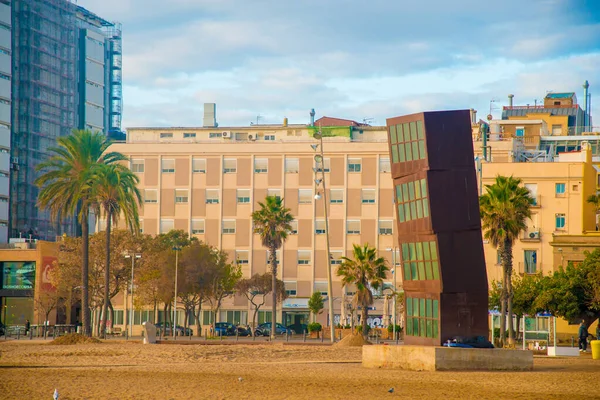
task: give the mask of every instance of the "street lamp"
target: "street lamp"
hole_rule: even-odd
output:
[[[324,156],[323,145],[323,137],[320,131],[312,135],[315,139],[319,140],[319,144],[311,144],[311,148],[316,152],[319,147],[320,149],[320,154],[315,154],[314,159],[317,165],[321,164],[321,178],[316,177],[319,170],[318,167],[314,169],[315,175],[315,188],[322,184],[323,190],[323,196],[326,242],[326,258],[327,272],[328,294],[329,321],[330,325],[330,339],[331,343],[335,343],[335,331],[334,322],[333,299],[331,263],[330,257],[331,255],[330,249],[329,230],[328,222],[327,199],[325,176]],[[321,197],[318,190],[314,198],[318,201]]]
[[[175,285],[174,300],[173,321],[172,327],[173,333],[173,340],[176,340],[176,321],[177,313],[176,315],[177,309],[177,289],[178,267],[178,253],[181,249],[180,247],[176,246],[172,248],[175,252]]]
[[[130,334],[129,336],[133,337],[133,304],[134,288],[133,290],[134,282],[134,267],[135,259],[141,259],[141,254],[137,253],[134,253],[130,254],[126,254],[124,257],[127,259],[131,258],[131,286],[130,293],[131,291],[130,310],[130,322],[129,326],[130,330]],[[126,332],[127,330],[127,325],[126,327]]]
[[[397,305],[396,307],[397,291],[397,277],[396,279],[397,273],[396,256],[397,246],[392,248],[387,248],[386,251],[392,251],[392,261],[393,267],[392,271],[393,277],[393,284],[394,288],[393,293],[393,311],[392,315],[393,323],[393,335],[394,341],[396,338],[396,331],[397,317],[396,313]]]

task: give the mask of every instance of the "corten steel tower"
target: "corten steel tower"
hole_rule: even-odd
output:
[[[395,190],[395,203],[405,296],[405,344],[440,345],[455,336],[488,336],[488,290],[479,213],[477,184],[474,160],[469,110],[428,112],[387,119],[392,176]]]

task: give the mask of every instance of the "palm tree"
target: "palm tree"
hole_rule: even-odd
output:
[[[280,248],[287,238],[292,229],[291,224],[293,217],[290,213],[290,209],[283,206],[283,199],[276,196],[267,196],[264,203],[259,202],[260,209],[252,213],[252,217],[254,225],[254,231],[260,235],[262,244],[265,247],[269,250],[269,257],[272,273],[272,309],[271,338],[275,339],[276,325],[277,285],[277,258],[276,251]]]
[[[94,176],[97,166],[101,164],[111,164],[128,159],[119,152],[106,152],[111,143],[103,133],[84,130],[74,130],[71,135],[58,138],[58,146],[49,149],[51,156],[37,166],[36,170],[42,173],[35,181],[36,185],[41,188],[38,198],[38,204],[41,208],[48,209],[54,219],[60,219],[76,216],[82,227],[82,329],[82,333],[87,336],[91,335],[88,285],[89,263],[89,212],[94,202],[92,190],[95,184]]]
[[[513,260],[512,249],[514,242],[518,239],[520,232],[526,229],[526,220],[531,217],[530,207],[534,204],[534,200],[531,196],[529,190],[521,185],[521,179],[512,177],[497,176],[494,184],[485,186],[486,193],[480,197],[480,213],[484,234],[484,238],[490,241],[492,245],[499,249],[503,271],[501,298],[501,340],[504,344],[506,321],[506,313],[508,313],[509,322],[509,343],[514,343],[514,334],[512,322],[512,304],[513,294],[511,278],[513,271]]]
[[[594,194],[589,196],[586,200],[586,202],[593,205],[594,207],[595,212],[594,217],[595,215],[595,221],[594,221],[596,229],[597,231],[598,229],[598,218],[597,216],[600,210],[600,197],[598,194]]]
[[[353,246],[353,259],[346,257],[342,257],[342,262],[337,271],[337,275],[341,277],[343,286],[352,285],[356,285],[356,292],[353,299],[354,304],[361,306],[361,320],[363,337],[366,339],[368,334],[367,329],[368,307],[373,304],[374,300],[373,291],[378,289],[383,286],[383,281],[389,269],[384,258],[377,256],[377,250],[367,244],[362,246],[355,244]]]
[[[109,165],[101,165],[96,169],[94,191],[96,215],[104,213],[106,220],[106,253],[104,298],[102,315],[101,336],[105,337],[109,298],[110,274],[110,239],[112,222],[117,224],[121,215],[131,231],[136,235],[139,231],[139,219],[138,206],[141,202],[141,194],[137,187],[140,179],[130,169],[121,164],[111,164]]]

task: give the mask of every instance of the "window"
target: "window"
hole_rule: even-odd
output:
[[[281,260],[281,257],[280,250],[277,250],[275,254],[276,258],[277,265],[279,265]],[[271,265],[270,255],[270,251],[267,250],[266,252],[267,254],[267,264]]]
[[[242,264],[247,265],[249,262],[249,252],[246,250],[237,250],[235,253],[236,260],[238,264]]]
[[[254,172],[257,173],[267,173],[268,171],[268,159],[262,158],[256,158],[254,162]]]
[[[160,232],[161,234],[166,233],[174,229],[174,220],[170,219],[161,219],[160,222]]]
[[[358,220],[348,220],[347,223],[347,234],[360,234],[360,221]]]
[[[236,228],[236,220],[223,220],[222,223],[222,233],[225,234],[235,234]]]
[[[574,192],[578,192],[579,190],[579,186],[578,184],[574,184],[573,186],[572,184],[572,191]]]
[[[297,282],[295,281],[284,281],[285,290],[288,297],[295,297],[297,294]]]
[[[144,202],[147,203],[157,203],[158,201],[158,190],[156,189],[145,189],[144,192]]]
[[[267,192],[267,196],[274,196],[280,199],[281,199],[281,190],[279,189],[268,189]]]
[[[356,158],[352,159],[348,159],[348,172],[361,172],[361,159],[359,158]]]
[[[176,189],[175,192],[175,203],[188,203],[188,190],[186,189]]]
[[[183,133],[183,137],[186,138],[196,138],[196,133]]]
[[[235,159],[224,159],[224,173],[236,173],[237,169],[237,160]]]
[[[331,189],[330,192],[330,203],[333,204],[341,204],[343,203],[344,193],[344,189]]]
[[[298,222],[297,220],[293,220],[290,222],[291,230],[291,234],[298,234]]]
[[[285,161],[285,172],[288,173],[298,173],[299,171],[299,159],[297,158],[286,158]]]
[[[237,189],[237,203],[240,204],[245,204],[250,203],[250,189]]]
[[[205,220],[203,219],[192,219],[191,224],[191,230],[192,234],[204,234],[205,232]]]
[[[399,222],[404,222],[429,217],[429,207],[427,195],[427,186],[426,179],[422,179],[416,181],[404,183],[396,185],[396,202],[398,209],[398,214]]]
[[[323,220],[316,220],[315,223],[315,233],[318,234],[325,234],[326,232],[325,225],[325,221]]]
[[[379,234],[382,235],[392,235],[393,231],[393,221],[391,220],[380,220],[379,223]]]
[[[555,193],[557,197],[562,197],[565,195],[566,189],[566,184],[564,183],[556,183],[555,186]]]
[[[322,296],[327,296],[328,292],[327,287],[327,282],[315,282],[314,285],[314,292],[320,292]]]
[[[299,189],[298,192],[298,203],[301,204],[311,204],[312,202],[312,190],[310,189]]]
[[[416,336],[430,338],[437,338],[439,334],[439,300],[430,299],[407,297],[406,300],[406,308],[407,320],[405,326],[405,334],[411,336]]]
[[[555,225],[556,229],[560,229],[561,230],[565,228],[565,224],[566,220],[565,214],[555,214]]]
[[[206,189],[206,198],[205,203],[208,204],[218,204],[219,202],[219,190],[217,189]]]
[[[265,135],[264,138],[264,140],[270,141],[274,141],[275,139],[275,135]]]
[[[391,168],[390,159],[381,157],[379,160],[379,167],[380,173],[387,173],[391,172]]]
[[[525,268],[524,272],[527,274],[535,274],[537,270],[537,251],[535,250],[524,250],[524,254]]]
[[[97,230],[98,232],[102,232],[106,230],[106,219],[99,219],[98,222],[98,226]]]
[[[193,173],[206,173],[206,159],[200,158],[193,158],[192,161],[192,169]]]
[[[343,255],[343,251],[333,250],[331,252],[330,260],[331,265],[339,265],[342,263],[342,259],[341,258]]]
[[[551,130],[551,134],[554,135],[558,135],[558,136],[562,135],[562,125],[558,124],[560,125],[552,125]]]
[[[425,241],[419,242],[403,243],[401,247],[402,257],[404,264],[404,281],[415,280],[439,280],[439,261],[436,241]]]
[[[525,128],[521,126],[522,127],[516,127],[515,130],[515,136],[518,137],[524,137],[525,135]]]
[[[175,160],[173,159],[162,159],[161,164],[162,162],[162,172],[165,173],[174,173],[175,171]]]
[[[532,197],[534,201],[532,204],[533,206],[537,206],[537,184],[529,183],[525,183],[524,185],[529,191],[530,197]]]
[[[173,133],[160,133],[160,138],[162,139],[169,138],[173,138]]]
[[[132,160],[131,161],[131,171],[135,173],[144,173],[144,160],[142,159],[134,159]]]
[[[328,158],[324,158],[323,160],[323,164],[320,163],[316,163],[316,168],[318,172],[322,172],[322,168],[326,173],[330,172],[330,159]]]
[[[421,160],[426,158],[426,152],[423,127],[423,121],[416,121],[390,126],[390,138],[392,154],[392,162],[395,163]]]
[[[210,132],[209,134],[209,138],[222,138],[222,132]]]
[[[362,203],[365,204],[373,204],[375,203],[376,193],[375,189],[362,189],[361,192]]]
[[[297,256],[298,258],[298,265],[310,265],[311,263],[311,251],[309,250],[298,250]]]

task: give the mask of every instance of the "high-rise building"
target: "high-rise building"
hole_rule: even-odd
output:
[[[37,175],[35,167],[48,156],[48,149],[56,145],[57,138],[70,134],[73,129],[87,129],[109,133],[120,131],[121,115],[121,26],[105,20],[68,0],[12,0],[10,7],[12,14],[12,73],[9,77],[12,82],[12,121],[10,137],[10,214],[8,238],[29,237],[50,240],[63,233],[74,234],[77,229],[73,221],[53,222],[48,212],[37,207],[38,188],[33,183]]]
[[[6,242],[8,235],[9,209],[9,181],[11,160],[10,149],[11,107],[11,56],[12,52],[11,33],[11,10],[10,1],[6,0],[0,1],[0,112],[0,242]]]

